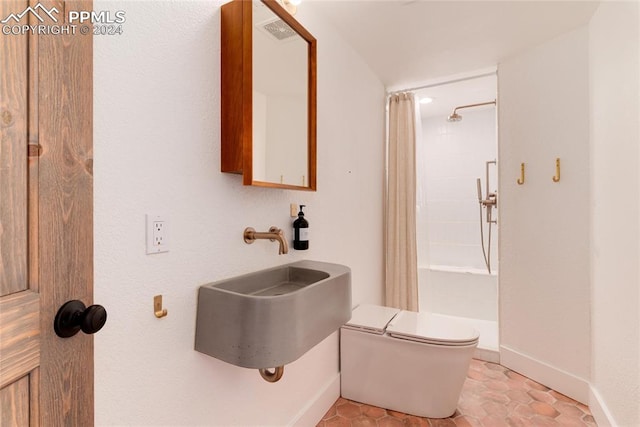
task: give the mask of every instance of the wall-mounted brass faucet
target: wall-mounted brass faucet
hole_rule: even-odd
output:
[[[288,246],[283,230],[279,229],[278,227],[272,226],[268,232],[256,232],[254,228],[250,227],[245,228],[243,236],[245,243],[249,244],[253,243],[256,239],[268,239],[271,241],[279,241],[279,253],[280,255],[288,253]]]

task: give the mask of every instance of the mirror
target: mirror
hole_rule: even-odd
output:
[[[221,36],[222,160],[222,172],[242,173],[244,185],[306,190],[316,190],[316,39],[274,0],[250,1],[235,0],[222,6]]]

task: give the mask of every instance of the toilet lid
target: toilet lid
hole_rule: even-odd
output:
[[[354,329],[381,335],[385,332],[385,329],[389,323],[400,311],[399,309],[374,305],[362,304],[357,307],[353,310],[351,319],[342,327],[350,329]]]
[[[432,315],[428,313],[420,313],[405,311],[401,311],[387,326],[386,331],[391,337],[439,345],[458,346],[468,345],[478,341],[479,333],[473,328],[460,322],[454,320]]]

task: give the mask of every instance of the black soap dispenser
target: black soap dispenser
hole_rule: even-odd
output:
[[[309,225],[308,221],[304,218],[304,214],[302,210],[306,205],[300,205],[300,210],[298,214],[298,218],[293,222],[294,236],[293,247],[297,250],[307,250],[309,247]]]

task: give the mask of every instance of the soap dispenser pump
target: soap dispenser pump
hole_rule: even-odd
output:
[[[300,210],[298,214],[298,218],[293,222],[294,236],[293,245],[294,249],[299,250],[307,250],[309,247],[309,225],[308,221],[304,218],[304,214],[303,209],[306,205],[300,205]]]

